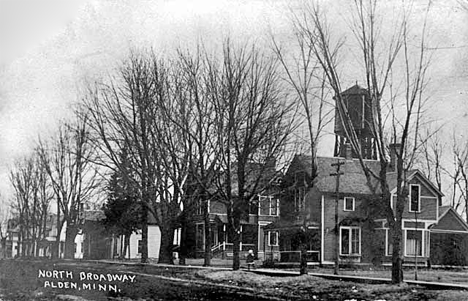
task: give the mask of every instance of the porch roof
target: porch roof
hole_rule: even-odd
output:
[[[228,224],[228,220],[227,215],[215,215],[214,220],[214,222],[221,224]],[[240,224],[248,224],[248,221],[241,219],[240,222]]]
[[[306,221],[304,224],[304,221],[300,220],[286,221],[288,220],[279,220],[272,223],[271,223],[264,227],[264,230],[270,231],[291,230],[298,230],[304,227],[304,225],[308,229],[318,229],[320,225],[316,222],[310,221]]]

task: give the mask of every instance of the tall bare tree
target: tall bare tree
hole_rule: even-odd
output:
[[[233,240],[233,269],[237,270],[240,266],[239,254],[240,250],[240,243],[241,219],[247,212],[249,203],[268,186],[274,175],[265,171],[274,167],[274,163],[281,155],[287,145],[293,126],[293,119],[290,115],[292,106],[282,94],[277,68],[277,61],[274,57],[260,54],[258,50],[251,46],[236,47],[229,41],[224,43],[222,60],[216,82],[215,105],[219,147],[222,151],[220,176],[218,184],[220,196],[227,208],[228,229]]]
[[[457,142],[454,138],[452,150],[453,154],[453,169],[451,173],[449,173],[452,181],[452,206],[457,210],[462,210],[465,212],[465,216],[468,220],[468,157],[468,151],[466,147],[468,143],[464,142]]]
[[[1,245],[2,253],[1,257],[5,259],[7,255],[6,244],[8,225],[8,221],[10,220],[11,216],[11,207],[6,200],[3,195],[0,194],[0,233]]]
[[[176,95],[177,104],[172,106],[179,112],[170,113],[175,109],[164,108],[169,122],[177,126],[181,135],[177,135],[189,148],[187,165],[189,169],[184,187],[183,205],[184,209],[181,214],[182,227],[181,240],[181,262],[183,263],[184,250],[185,226],[197,207],[201,205],[204,218],[205,240],[205,248],[204,265],[209,266],[211,262],[211,228],[209,216],[209,202],[217,195],[215,181],[219,173],[219,157],[222,152],[217,144],[215,100],[217,90],[218,67],[214,58],[208,54],[202,44],[193,52],[178,50],[177,63],[179,84],[181,88]]]
[[[415,140],[418,136],[423,105],[425,100],[423,93],[427,84],[426,74],[430,59],[426,47],[426,20],[423,23],[416,51],[410,49],[415,40],[411,29],[416,29],[415,24],[410,24],[410,10],[404,10],[397,15],[400,19],[391,24],[391,31],[383,37],[380,26],[382,18],[377,0],[355,0],[352,6],[354,15],[350,23],[351,34],[355,36],[357,44],[361,51],[361,63],[364,68],[363,73],[370,99],[370,104],[373,116],[370,126],[375,142],[380,163],[380,171],[376,174],[367,166],[351,119],[342,92],[343,82],[341,77],[342,71],[337,61],[338,57],[344,50],[343,39],[334,37],[322,8],[316,3],[307,6],[303,14],[297,14],[294,19],[294,26],[300,30],[308,46],[313,52],[327,78],[327,82],[335,94],[336,106],[348,141],[357,155],[367,179],[369,186],[379,198],[379,203],[384,212],[392,234],[393,242],[392,269],[392,281],[398,283],[403,280],[401,242],[402,244],[402,213],[408,193],[404,185],[406,174],[418,144]],[[392,168],[388,153],[388,144],[393,144],[397,146],[395,151],[396,161],[394,166],[397,174],[397,202],[395,211],[390,207],[391,194],[387,180],[387,173]],[[377,181],[379,185],[372,185]]]
[[[29,229],[31,220],[30,219],[30,213],[32,205],[33,183],[33,161],[29,158],[25,158],[22,160],[18,160],[15,164],[15,169],[10,171],[10,180],[15,192],[15,200],[13,207],[18,220],[17,224],[19,228],[18,239],[18,251],[17,256],[24,256],[29,252],[29,243],[30,233]]]
[[[324,133],[324,129],[332,120],[332,106],[330,102],[329,88],[326,86],[324,74],[319,65],[312,50],[307,44],[302,31],[297,26],[294,30],[295,40],[293,45],[294,51],[283,48],[276,39],[272,37],[273,48],[283,68],[283,78],[291,89],[297,103],[299,103],[302,109],[295,114],[303,118],[302,122],[307,130],[306,142],[307,148],[311,158],[310,182],[306,184],[311,188],[317,176],[317,152],[319,145],[320,139]],[[300,248],[301,252],[300,273],[307,274],[307,242],[304,235]],[[301,217],[306,224],[305,215]]]
[[[59,247],[60,235],[63,229],[64,224],[66,224],[64,258],[74,258],[74,242],[82,221],[82,213],[85,203],[92,201],[92,198],[96,196],[97,180],[97,171],[92,163],[94,159],[95,152],[90,142],[90,137],[85,120],[78,119],[73,122],[64,122],[60,124],[57,134],[48,141],[40,140],[38,150],[42,163],[51,181],[57,206],[57,228],[56,245],[54,253],[55,257],[59,255]]]
[[[445,166],[444,158],[446,154],[443,150],[446,148],[446,144],[441,138],[438,131],[435,131],[431,129],[426,129],[426,132],[421,142],[421,153],[419,157],[421,168],[429,180],[436,184],[438,189],[442,192],[442,189],[444,174],[448,174],[448,170]],[[439,205],[441,205],[441,200],[439,200]]]
[[[39,242],[46,237],[46,222],[49,212],[49,204],[52,198],[51,194],[50,183],[43,165],[36,151],[29,156],[16,161],[10,173],[10,180],[15,192],[13,208],[17,216],[20,233],[20,246],[22,256],[39,256]]]
[[[127,178],[139,193],[142,209],[142,239],[141,262],[148,262],[148,219],[149,209],[157,192],[156,188],[159,183],[159,174],[160,168],[158,160],[158,155],[150,134],[149,124],[151,124],[150,114],[154,110],[153,99],[155,91],[151,70],[151,62],[136,54],[132,53],[129,59],[123,62],[116,77],[110,79],[109,83],[96,83],[95,87],[90,87],[88,93],[83,102],[84,109],[89,115],[88,123],[93,137],[93,145],[99,152],[96,163],[112,171],[118,171],[125,176],[126,169],[120,159],[121,153],[125,148],[133,176]]]
[[[182,75],[177,63],[159,58],[152,52],[138,53],[134,51],[122,65],[117,76],[111,79],[109,84],[97,84],[90,92],[84,102],[84,106],[90,117],[88,121],[95,139],[95,146],[101,154],[97,163],[109,169],[124,172],[119,157],[121,150],[126,149],[132,168],[132,183],[140,194],[141,205],[143,210],[142,231],[143,248],[141,260],[145,263],[148,259],[148,214],[152,213],[161,231],[161,243],[159,262],[172,263],[172,254],[174,233],[181,210],[181,203],[184,196],[185,184],[190,166],[191,144],[186,138],[186,117],[192,108],[181,101],[186,94],[186,89],[182,84]]]

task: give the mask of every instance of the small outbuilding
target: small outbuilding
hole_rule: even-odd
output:
[[[441,206],[439,209],[439,217],[437,223],[430,227],[431,238],[430,241],[430,265],[455,266],[468,266],[468,225],[452,206]]]

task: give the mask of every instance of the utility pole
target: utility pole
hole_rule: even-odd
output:
[[[341,165],[343,165],[346,163],[343,161],[339,161],[338,159],[337,163],[335,163],[331,164],[332,167],[336,167],[336,173],[331,173],[330,176],[336,177],[336,183],[335,210],[335,257],[334,274],[337,275],[339,271],[339,231],[338,216],[339,198],[339,194],[340,176],[344,174],[344,173],[340,171]]]

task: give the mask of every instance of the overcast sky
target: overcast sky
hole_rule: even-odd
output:
[[[0,193],[7,194],[8,179],[7,172],[14,159],[31,151],[32,142],[39,134],[50,133],[60,118],[66,117],[72,104],[79,99],[79,89],[85,79],[100,77],[111,73],[130,48],[151,46],[160,51],[169,53],[177,47],[191,48],[199,39],[209,44],[218,42],[228,35],[235,39],[249,39],[261,44],[268,38],[270,31],[285,41],[291,34],[291,29],[287,16],[287,1],[183,1],[61,0],[0,0]],[[456,125],[468,128],[468,84],[468,12],[461,9],[457,1],[436,0],[430,16],[433,34],[434,47],[438,47],[434,54],[435,62],[431,77],[435,84],[431,86],[435,109],[443,120],[456,119]],[[339,18],[346,15],[347,0],[333,1],[328,3],[336,9]],[[345,24],[341,21],[335,21],[337,27]],[[349,78],[348,85],[358,80]],[[425,0],[415,2],[422,7]],[[396,4],[402,0],[393,0]]]

